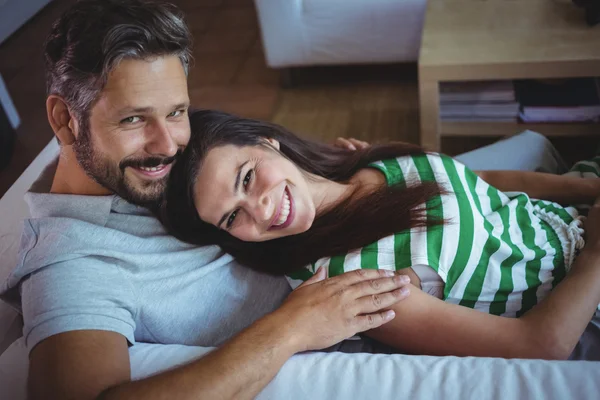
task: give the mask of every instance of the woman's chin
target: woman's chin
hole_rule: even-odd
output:
[[[310,217],[306,218],[301,218],[303,219],[297,218],[296,222],[295,233],[293,234],[300,234],[305,232],[309,230],[312,226],[314,221],[314,217]]]

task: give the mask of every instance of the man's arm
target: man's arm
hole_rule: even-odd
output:
[[[388,271],[366,270],[353,271],[325,281],[322,268],[317,274],[291,294],[280,309],[264,317],[222,346],[201,359],[174,370],[135,382],[130,382],[129,358],[126,339],[120,334],[103,331],[76,331],[55,335],[41,342],[31,351],[29,392],[32,399],[183,399],[211,398],[228,399],[252,399],[268,384],[288,358],[297,352],[325,348],[357,333],[380,326],[393,319],[394,314],[386,309],[408,295],[404,287],[409,283],[400,276],[391,276]]]
[[[600,194],[600,179],[590,178],[584,178],[565,175],[558,175],[547,173],[524,171],[475,171],[481,178],[491,185],[500,190],[506,192],[514,191],[527,193],[532,198],[548,200],[563,204],[591,204]]]

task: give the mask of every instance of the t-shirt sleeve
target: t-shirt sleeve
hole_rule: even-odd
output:
[[[24,322],[24,336],[29,350],[48,337],[61,333],[78,330],[103,330],[121,333],[131,344],[135,343],[134,334],[135,328],[136,302],[131,283],[110,259],[88,256],[52,264],[38,269],[22,281],[21,293]]]
[[[314,275],[308,268],[307,269],[303,269],[288,273],[285,276],[292,290],[294,290],[304,282]]]

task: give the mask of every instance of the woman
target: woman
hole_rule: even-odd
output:
[[[367,334],[404,351],[424,354],[548,358],[565,358],[570,354],[600,300],[600,285],[584,293],[577,287],[590,282],[588,268],[580,268],[564,278],[583,242],[581,220],[575,208],[531,198],[543,198],[569,204],[590,203],[600,194],[600,180],[522,172],[483,172],[476,174],[449,157],[424,153],[420,148],[406,144],[376,146],[353,152],[303,140],[281,127],[213,111],[200,111],[191,116],[193,136],[181,159],[175,164],[160,216],[169,230],[180,239],[197,244],[218,244],[248,266],[273,274],[287,274],[293,287],[326,269],[330,277],[356,268],[386,268],[409,276],[414,286],[410,298],[392,308],[401,317]],[[522,192],[508,194],[497,189]]]

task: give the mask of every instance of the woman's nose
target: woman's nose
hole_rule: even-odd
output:
[[[254,209],[254,218],[257,223],[270,223],[273,216],[274,210],[274,205],[269,195],[268,194],[264,194],[259,196],[256,200]]]

